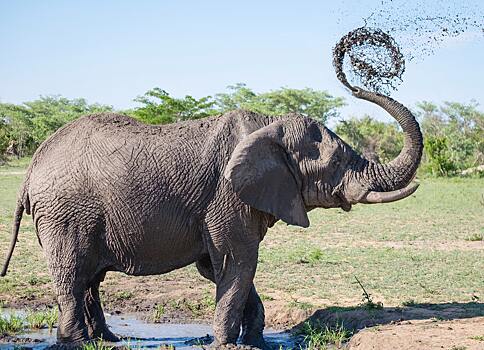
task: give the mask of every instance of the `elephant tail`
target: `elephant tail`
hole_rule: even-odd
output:
[[[19,200],[17,203],[17,205],[14,216],[14,221],[12,231],[10,246],[2,271],[0,275],[1,277],[5,276],[8,268],[9,263],[11,258],[17,241],[20,225],[24,210],[25,209],[23,203]]]

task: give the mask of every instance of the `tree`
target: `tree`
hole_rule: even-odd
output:
[[[183,98],[173,98],[166,91],[157,87],[148,91],[142,96],[137,97],[134,101],[142,104],[142,107],[136,108],[132,113],[134,117],[146,123],[153,124],[164,124],[193,119],[202,118],[219,113],[213,107],[215,103],[211,97],[209,96],[198,99],[188,95]]]
[[[429,102],[423,101],[417,105],[417,113],[420,119],[425,140],[425,153],[424,166],[428,172],[438,176],[447,176],[466,169],[472,167],[484,164],[484,113],[478,110],[478,104],[474,102],[468,104],[464,104],[453,102],[445,102],[444,105],[439,107]]]
[[[6,122],[3,118],[0,118],[0,164],[1,164],[5,161],[4,157],[5,153],[9,145],[10,140],[9,133],[9,128]]]
[[[367,115],[360,119],[354,117],[348,120],[341,121],[336,125],[335,132],[369,160],[380,162],[387,162],[395,158],[399,153],[403,145],[403,135],[398,126],[395,122],[389,123],[378,121]]]
[[[340,97],[334,97],[325,91],[319,91],[308,88],[302,89],[298,89],[282,88],[268,92],[259,94],[255,93],[244,84],[240,83],[236,85],[227,87],[232,92],[216,94],[215,97],[217,106],[221,112],[232,110],[237,108],[241,108],[267,115],[284,115],[292,112],[301,114],[312,118],[324,123],[330,118],[338,115],[337,107],[338,108],[344,105],[344,99]]]
[[[17,147],[20,156],[31,154],[48,136],[67,123],[83,115],[100,112],[111,111],[113,107],[97,104],[88,104],[85,99],[69,99],[59,96],[41,96],[39,99],[18,105],[5,103],[0,103],[0,118],[6,126],[9,142],[14,141]]]
[[[257,97],[256,93],[255,93],[243,83],[238,83],[235,85],[231,85],[226,88],[231,92],[225,93],[219,93],[215,95],[215,103],[217,107],[222,113],[225,112],[238,109],[245,109],[250,110],[250,106],[253,104]]]

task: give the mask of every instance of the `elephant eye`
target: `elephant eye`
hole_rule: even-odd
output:
[[[315,160],[315,159],[319,159],[320,155],[320,153],[319,149],[315,144],[314,147],[310,147],[308,150],[307,155],[308,158]]]
[[[340,165],[341,161],[341,158],[337,155],[333,155],[332,159],[331,160],[332,165],[336,166]]]

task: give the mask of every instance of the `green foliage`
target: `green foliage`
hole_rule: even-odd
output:
[[[317,248],[313,248],[306,252],[306,253],[303,258],[302,258],[298,261],[301,263],[305,263],[314,264],[321,260],[323,257],[323,253],[321,249]]]
[[[337,115],[337,108],[343,105],[343,99],[333,97],[326,92],[306,88],[301,90],[284,88],[261,94],[257,94],[243,84],[229,87],[229,93],[217,94],[215,98],[207,96],[198,99],[188,95],[182,98],[171,97],[168,92],[157,87],[134,99],[140,106],[124,112],[143,122],[151,124],[164,124],[206,117],[219,114],[233,109],[242,108],[269,115],[282,115],[291,112],[301,113],[324,122],[330,117]],[[21,157],[28,155],[32,155],[35,150],[48,136],[67,123],[83,115],[99,112],[112,111],[112,107],[98,104],[88,104],[85,99],[69,99],[59,96],[41,96],[39,99],[21,104],[0,103],[0,164],[8,149],[11,154]]]
[[[424,139],[424,153],[421,169],[423,173],[435,176],[451,176],[460,174],[465,169],[478,167],[484,163],[484,113],[479,111],[477,103],[463,104],[452,102],[446,102],[440,107],[425,101],[417,104],[417,114],[419,118]],[[367,158],[374,161],[387,162],[396,157],[399,153],[403,146],[403,134],[396,122],[388,123],[377,121],[367,115],[361,119],[355,118],[339,122],[334,131],[353,147]]]
[[[164,124],[193,119],[199,119],[219,113],[213,108],[215,103],[210,96],[204,97],[197,99],[188,95],[183,98],[173,98],[166,91],[156,87],[150,90],[143,95],[136,98],[135,101],[143,105],[132,112],[134,117],[146,123],[153,124]]]
[[[425,169],[433,175],[440,176],[447,176],[452,174],[456,171],[456,166],[452,160],[451,155],[451,151],[448,144],[448,137],[444,135],[440,136],[428,135],[424,141],[425,153],[427,157],[427,160],[425,165]]]
[[[424,101],[417,105],[418,109],[417,113],[420,118],[422,130],[424,135],[425,155],[423,168],[426,172],[436,176],[446,176],[458,174],[464,170],[484,164],[484,113],[477,109],[477,103],[464,104],[453,102],[445,102],[443,106],[438,107],[431,103]]]
[[[5,120],[3,119],[4,118],[0,119],[0,164],[4,163],[5,158],[5,154],[10,142],[9,129],[7,124]]]
[[[5,151],[5,142],[14,144],[16,150],[15,152],[18,156],[31,155],[34,151],[46,138],[60,127],[82,115],[112,110],[112,107],[98,104],[88,104],[85,99],[69,99],[59,96],[41,96],[39,99],[18,105],[5,103],[0,103],[0,151],[3,155]]]
[[[182,98],[171,97],[164,89],[154,88],[134,100],[141,106],[125,112],[142,121],[151,124],[163,124],[207,117],[236,109],[244,109],[268,115],[284,115],[292,112],[302,114],[318,120],[323,123],[338,115],[338,109],[345,104],[342,98],[332,96],[325,91],[319,91],[308,88],[302,89],[283,88],[262,93],[256,93],[244,84],[239,83],[228,87],[228,92],[216,94],[215,97],[208,96],[198,99],[188,95]],[[447,102],[440,106],[424,101],[417,105],[416,114],[420,120],[424,139],[425,150],[420,171],[435,176],[450,176],[462,174],[472,174],[472,176],[483,176],[484,154],[484,113],[478,110],[475,102],[464,104],[453,102]],[[69,99],[59,96],[42,96],[36,100],[19,104],[0,103],[0,164],[5,162],[6,154],[22,157],[28,155],[32,155],[35,150],[48,136],[67,123],[83,115],[107,111],[112,111],[112,107],[98,104],[88,104],[85,99]],[[336,124],[335,132],[368,159],[384,163],[389,161],[398,155],[403,146],[403,135],[396,122],[388,123],[378,121],[369,116],[358,119],[354,117]]]
[[[387,162],[396,157],[399,153],[403,146],[403,134],[396,123],[387,123],[376,120],[369,116],[365,116],[360,119],[354,117],[345,121],[341,121],[336,125],[335,132],[359,152],[364,155],[367,159],[380,162]]]
[[[299,113],[317,120],[324,124],[330,118],[338,115],[337,108],[343,106],[344,102],[343,98],[331,96],[327,91],[317,91],[309,88],[299,89],[283,88],[260,94],[256,94],[244,84],[239,83],[238,85],[228,87],[230,93],[220,93],[215,96],[217,105],[221,112],[241,108],[267,115],[282,115],[290,113]]]

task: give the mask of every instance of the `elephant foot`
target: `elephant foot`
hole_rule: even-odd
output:
[[[258,344],[237,344],[233,343],[221,344],[216,341],[212,342],[209,346],[203,348],[206,348],[204,349],[217,350],[258,350],[256,349],[265,350],[273,350],[262,338],[262,341],[259,341]]]
[[[84,342],[82,343],[63,343],[53,344],[45,348],[45,350],[75,350],[82,349],[87,343],[88,342]]]
[[[257,348],[263,350],[272,350],[272,348],[269,344],[265,342],[264,338],[261,336],[255,336],[253,337],[247,337],[242,339],[242,344],[255,348]]]
[[[104,329],[98,329],[93,332],[92,337],[92,338],[97,339],[102,339],[103,341],[110,342],[119,342],[120,338],[117,336],[106,327],[102,328]]]
[[[64,345],[69,347],[74,346],[78,346],[88,342],[92,339],[88,335],[87,330],[83,329],[74,331],[70,330],[66,331],[66,330],[58,327],[57,334],[57,345]]]

